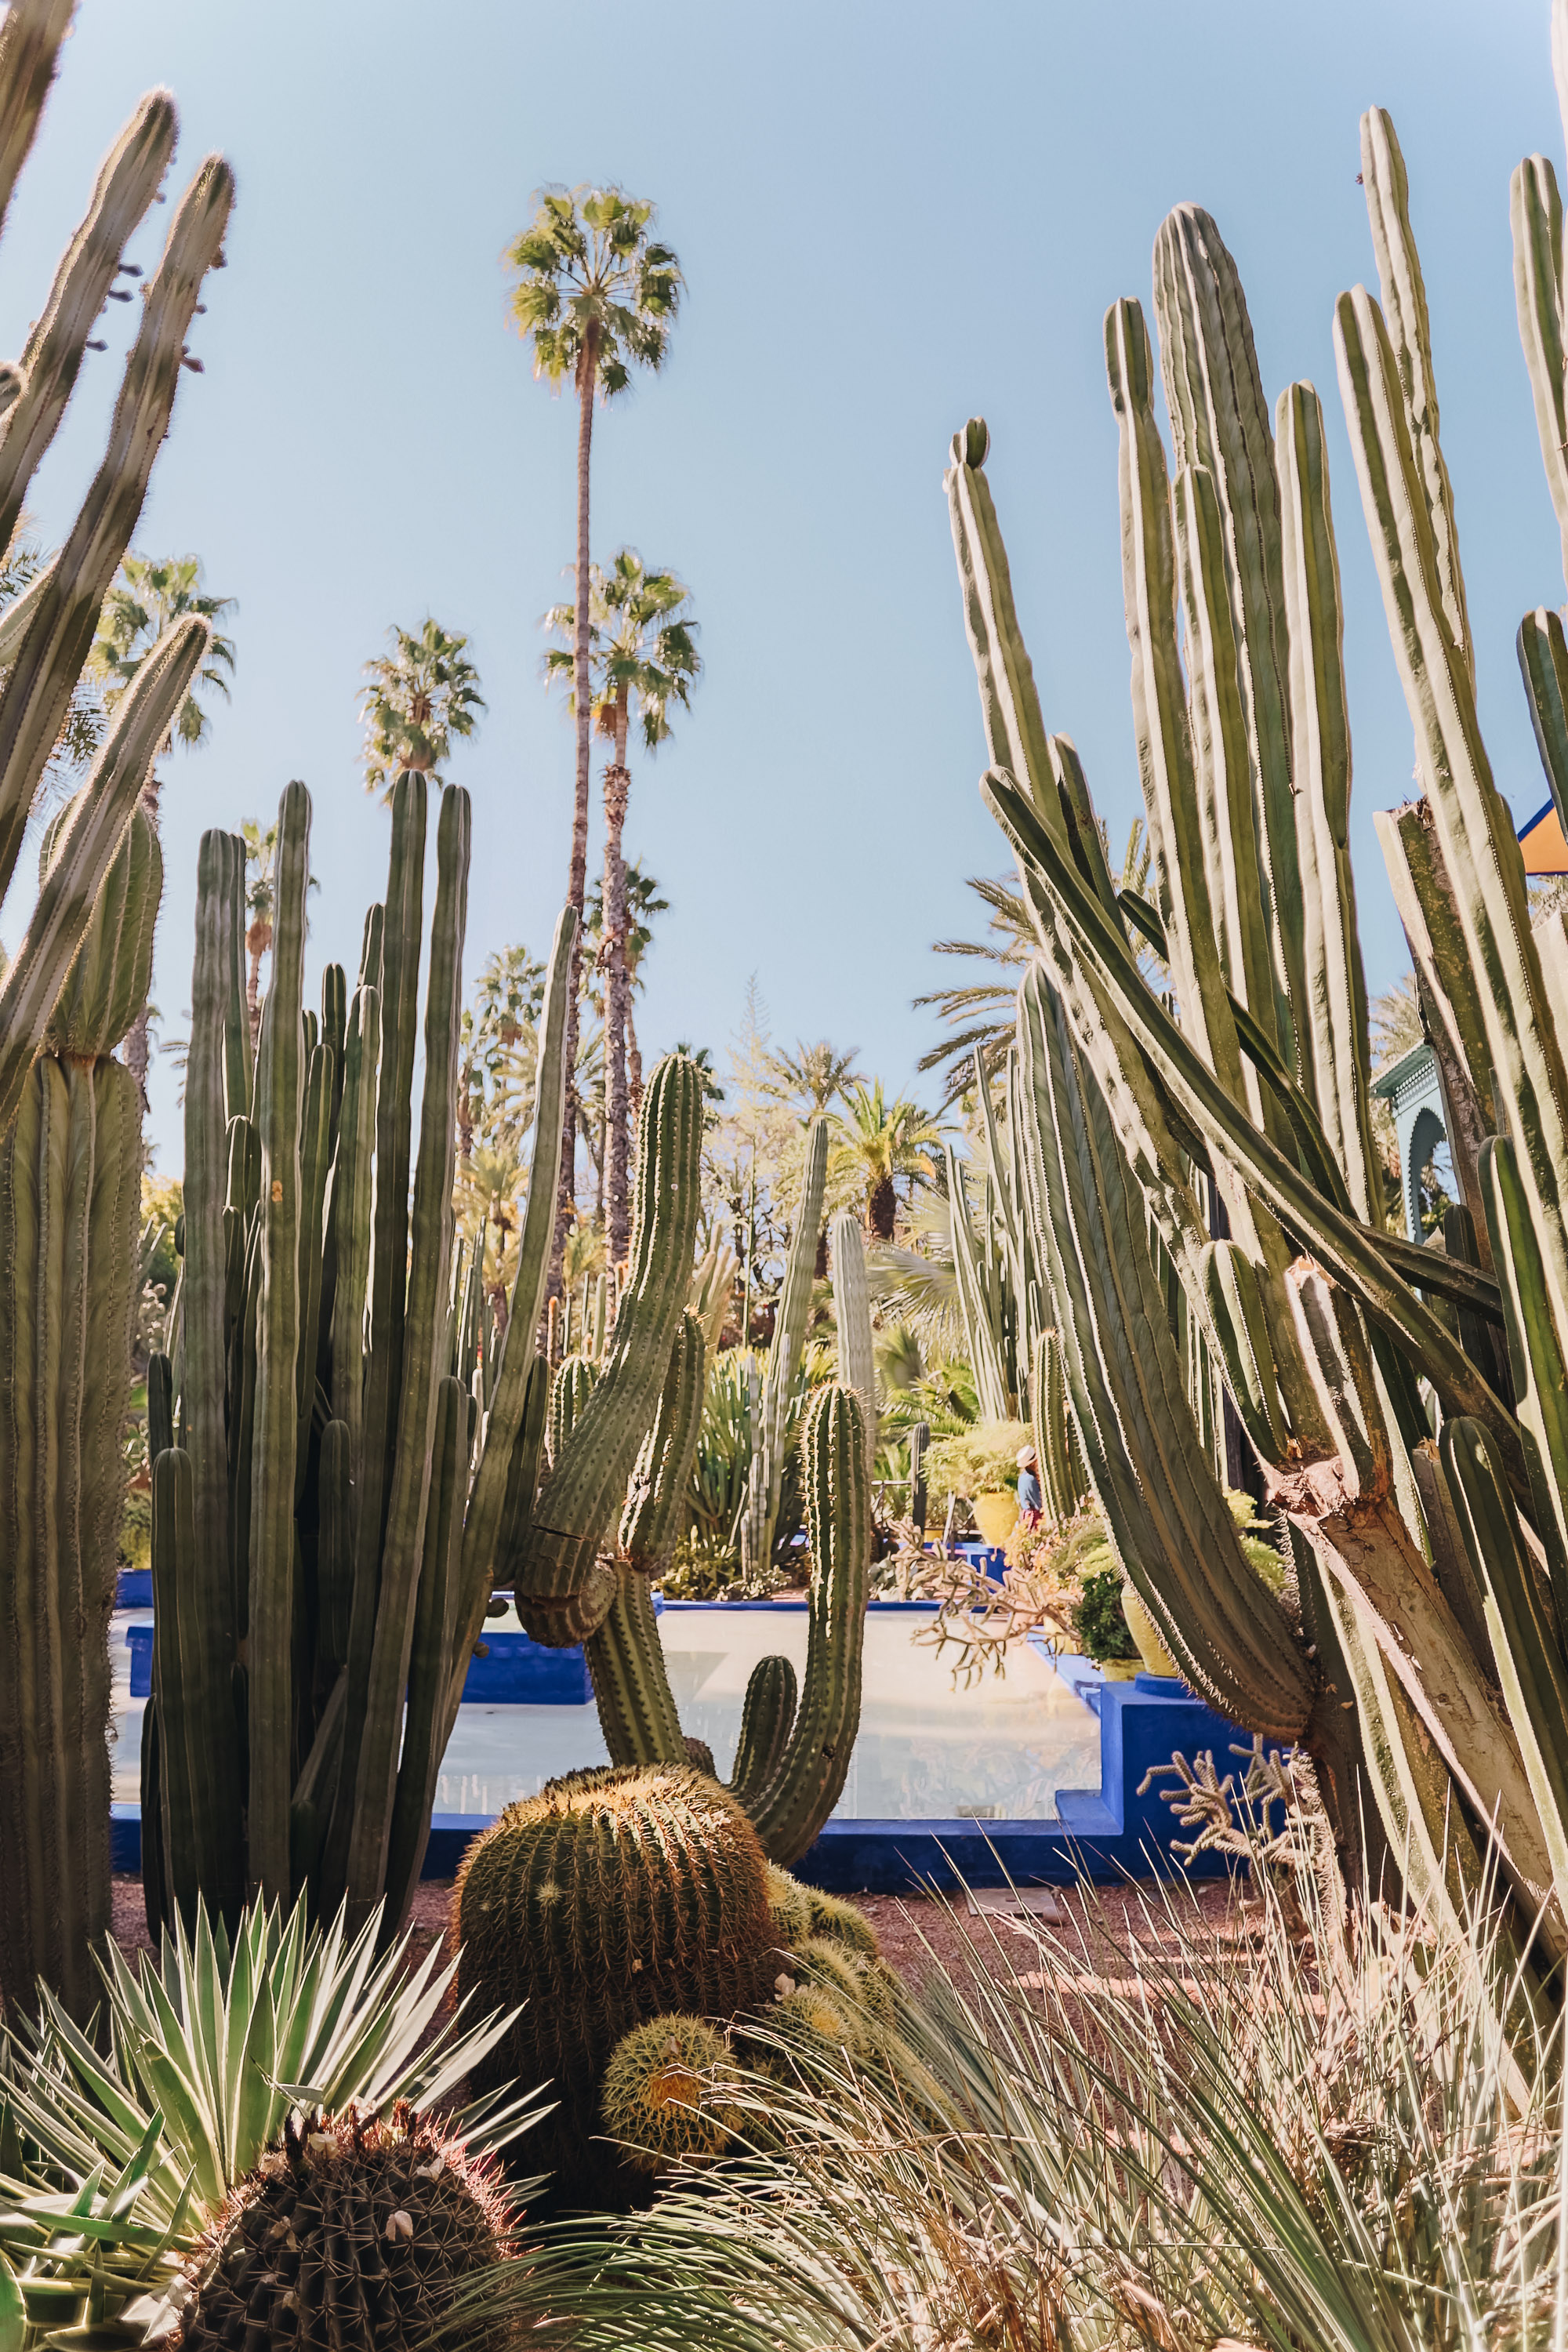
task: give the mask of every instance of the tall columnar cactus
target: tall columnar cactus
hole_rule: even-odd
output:
[[[1346,843],[1350,772],[1339,589],[1321,408],[1310,385],[1289,386],[1268,419],[1238,278],[1212,220],[1183,206],[1155,243],[1156,305],[1178,470],[1171,481],[1152,413],[1153,358],[1137,304],[1116,303],[1106,320],[1107,364],[1120,429],[1124,580],[1136,732],[1158,877],[1157,906],[1117,895],[1106,872],[1075,753],[1045,728],[1016,617],[977,420],[954,440],[947,488],[992,764],[982,789],[1015,850],[1040,948],[1019,999],[1026,1174],[1077,1429],[1118,1550],[1189,1675],[1241,1723],[1306,1746],[1345,1847],[1368,1817],[1420,1898],[1440,1909],[1478,1882],[1486,1825],[1495,1824],[1503,1876],[1530,1910],[1552,1891],[1541,1946],[1554,1959],[1568,1945],[1568,1747],[1563,1737],[1568,1538],[1568,1227],[1567,933],[1531,926],[1521,861],[1475,719],[1474,657],[1404,162],[1385,114],[1363,120],[1363,164],[1384,303],[1358,288],[1335,310],[1337,363],[1364,509],[1415,737],[1423,800],[1381,826],[1440,1066],[1465,1203],[1446,1257],[1410,1248],[1374,1223],[1365,1006]],[[1190,1409],[1164,1272],[1222,1375],[1291,1537],[1300,1614],[1267,1595],[1237,1549]],[[1521,310],[1554,497],[1562,488],[1562,229],[1551,167],[1533,158],[1514,185]],[[1567,670],[1549,616],[1533,616],[1520,652],[1549,778],[1560,790]],[[1180,1022],[1140,978],[1131,929],[1169,958]],[[1445,1423],[1440,1450],[1428,1439],[1415,1381],[1434,1391]],[[1223,1225],[1193,1187],[1194,1166],[1211,1171]],[[1492,1333],[1507,1329],[1508,1381]]]
[[[162,869],[155,833],[137,812],[112,863],[57,1011],[58,1038],[27,1072],[15,1124],[0,1150],[0,1485],[6,1531],[0,1559],[0,2000],[29,2007],[42,1976],[74,2014],[86,2019],[100,1991],[90,1949],[110,1928],[108,1619],[113,1604],[123,1475],[120,1441],[129,1390],[140,1213],[141,1108],[135,1080],[111,1053],[144,1001]]]
[[[407,773],[394,787],[388,896],[367,921],[358,987],[329,965],[319,1021],[301,1003],[310,801],[302,785],[289,785],[280,803],[273,973],[253,1067],[243,983],[243,843],[213,832],[201,844],[186,1110],[182,1355],[168,1445],[153,1463],[154,1666],[144,1745],[144,1875],[152,1920],[201,1895],[231,1916],[249,1886],[286,1900],[305,1888],[328,1915],[346,1899],[356,1921],[387,1896],[389,1933],[418,1877],[440,1760],[499,1562],[527,1525],[542,1453],[543,1385],[532,1378],[557,1150],[569,915],[552,946],[540,1057],[535,1160],[506,1334],[479,1364],[475,1286],[454,1280],[451,1198],[458,1070],[457,1035],[469,839],[467,794],[442,797],[425,1013],[423,1097],[416,1152],[412,1119],[428,785]]]
[[[141,319],[113,413],[105,453],[62,551],[0,619],[5,679],[0,689],[0,898],[10,887],[30,812],[89,648],[102,599],[136,527],[153,461],[169,426],[187,335],[206,271],[218,263],[234,188],[227,164],[208,157],[174,210],[163,258],[143,286]],[[0,1139],[16,1117],[30,1070],[155,753],[191,676],[186,658],[204,632],[194,623],[150,658],[126,702],[57,843],[53,866],[0,994]],[[87,213],[67,248],[18,362],[0,366],[0,546],[10,541],[38,465],[55,438],[130,239],[158,193],[174,154],[177,112],[166,91],[143,98],[102,163]],[[0,213],[2,216],[34,138],[72,11],[59,0],[15,0],[0,30]]]
[[[862,1236],[858,1219],[847,1210],[837,1213],[830,1226],[830,1262],[837,1335],[837,1367],[840,1386],[853,1391],[859,1402],[866,1433],[868,1478],[872,1475],[877,1444],[878,1406],[869,1296]]]
[[[776,1311],[764,1388],[751,1414],[752,1453],[745,1508],[741,1518],[742,1572],[749,1578],[758,1575],[770,1562],[776,1532],[791,1414],[810,1308],[826,1182],[828,1138],[827,1120],[814,1118],[806,1139],[801,1194]]]
[[[639,1122],[639,1160],[630,1265],[601,1373],[535,1501],[518,1578],[517,1606],[532,1637],[551,1645],[574,1645],[603,1622],[617,1589],[615,1563],[604,1551],[645,1436],[655,1418],[690,1282],[699,1209],[702,1110],[700,1073],[688,1057],[671,1054],[658,1065],[646,1088]]]

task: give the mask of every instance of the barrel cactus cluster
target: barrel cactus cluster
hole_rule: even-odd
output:
[[[1484,1882],[1489,1841],[1521,1925],[1546,1906],[1530,1965],[1554,1966],[1568,1945],[1567,1444],[1561,1407],[1568,1379],[1568,972],[1561,913],[1532,928],[1522,859],[1477,721],[1471,640],[1405,169],[1391,120],[1375,109],[1362,122],[1362,167],[1383,299],[1357,287],[1335,305],[1335,358],[1363,506],[1415,735],[1420,798],[1379,821],[1441,1078],[1459,1193],[1442,1251],[1416,1249],[1384,1230],[1370,1121],[1367,1013],[1346,835],[1351,771],[1340,591],[1322,411],[1309,383],[1266,403],[1239,277],[1212,218],[1185,205],[1163,225],[1153,253],[1159,365],[1138,303],[1118,301],[1105,320],[1107,375],[1120,435],[1123,572],[1135,731],[1158,884],[1152,903],[1111,883],[1078,753],[1046,724],[1017,619],[978,419],[954,437],[947,481],[960,582],[992,762],[981,789],[1013,848],[1039,944],[1018,1001],[1010,1142],[1037,1261],[1045,1271],[1077,1439],[1122,1563],[1187,1677],[1235,1722],[1310,1754],[1349,1877],[1401,1872],[1414,1898],[1453,1918]],[[1552,166],[1538,155],[1515,175],[1514,226],[1521,320],[1553,499],[1563,519],[1562,213]],[[1248,1567],[1226,1509],[1204,1389],[1217,1374],[1289,1536],[1291,1576],[1279,1596]],[[1568,810],[1568,663],[1556,614],[1530,614],[1520,630],[1520,663],[1553,799]],[[1146,945],[1166,960],[1180,1020],[1138,970]],[[1176,457],[1169,473],[1152,403],[1162,375]]]
[[[721,2154],[742,2128],[730,2029],[785,2034],[823,1979],[817,2029],[855,2046],[861,2007],[887,2001],[873,1932],[860,1913],[797,1884],[768,1859],[751,1817],[736,1796],[689,1764],[620,1765],[571,1774],[510,1807],[468,1853],[455,1895],[459,1953],[458,1988],[478,2010],[515,2011],[512,2025],[475,2073],[479,2089],[516,2080],[548,2082],[558,2105],[528,2142],[531,2159],[549,2168],[553,2196],[562,2202],[636,2203],[658,2170],[677,2159]]]

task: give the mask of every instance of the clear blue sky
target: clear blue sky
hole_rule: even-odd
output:
[[[236,690],[205,751],[174,758],[165,798],[168,876],[154,991],[172,1034],[188,1005],[194,858],[201,827],[269,814],[290,775],[315,794],[313,960],[356,957],[363,907],[383,886],[386,818],[359,789],[354,702],[360,667],[393,619],[469,631],[490,712],[451,768],[476,802],[468,968],[510,939],[543,945],[565,886],[571,730],[539,683],[539,621],[573,555],[574,406],[551,398],[505,321],[501,252],[541,182],[612,177],[656,200],[690,286],[667,371],[601,415],[595,436],[595,552],[629,541],[692,583],[709,675],[673,745],[635,772],[628,838],[668,895],[641,1027],[652,1050],[683,1036],[723,1049],[754,972],[782,1041],[829,1034],[900,1087],[934,1032],[909,1001],[943,973],[928,942],[974,924],[963,878],[1004,865],[974,787],[984,755],[940,484],[949,435],[973,411],[992,423],[992,475],[1048,722],[1075,735],[1115,835],[1137,808],[1119,574],[1114,427],[1103,381],[1100,321],[1113,297],[1148,294],[1150,243],[1167,207],[1194,198],[1215,212],[1247,283],[1267,389],[1310,376],[1330,411],[1354,732],[1354,846],[1371,985],[1405,962],[1369,815],[1406,794],[1412,759],[1339,412],[1330,335],[1334,294],[1374,272],[1357,176],[1359,110],[1391,108],[1409,164],[1489,742],[1500,783],[1521,818],[1545,798],[1511,649],[1521,614],[1564,593],[1514,320],[1507,194],[1513,163],[1537,147],[1562,162],[1543,0],[1204,0],[1083,5],[792,0],[792,5],[536,6],[529,0],[86,0],[0,255],[0,349],[18,347],[107,144],[142,89],[163,81],[181,103],[181,171],[219,147],[239,176],[228,272],[215,279],[137,543],[147,553],[199,551],[214,588],[237,596]],[[132,313],[121,308],[32,499],[41,533],[58,541],[93,461]],[[174,1072],[154,1068],[153,1129],[166,1170],[180,1165]],[[169,213],[157,208],[132,252],[149,261]]]

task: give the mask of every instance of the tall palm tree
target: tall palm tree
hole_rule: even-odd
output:
[[[634,549],[621,548],[607,568],[590,567],[589,679],[595,727],[615,748],[603,779],[605,822],[605,864],[601,899],[604,917],[599,955],[605,975],[605,1024],[608,1218],[611,1257],[618,1264],[629,1238],[628,1169],[629,1150],[626,1066],[627,994],[626,873],[622,844],[629,793],[626,751],[634,709],[644,748],[651,754],[669,737],[671,706],[689,707],[689,691],[701,672],[688,588],[671,572],[650,572]],[[547,681],[565,684],[576,698],[575,607],[561,604],[546,615],[546,626],[562,640],[544,656]]]
[[[866,1223],[873,1239],[885,1242],[892,1240],[896,1225],[898,1179],[928,1180],[934,1171],[931,1154],[940,1142],[937,1126],[919,1106],[905,1097],[888,1103],[879,1077],[868,1088],[863,1082],[845,1090],[843,1109],[834,1118],[834,1156],[841,1171],[854,1171],[864,1185]]]
[[[470,738],[486,706],[479,694],[478,671],[467,656],[468,637],[449,633],[429,617],[416,634],[394,625],[388,631],[391,651],[364,664],[360,709],[364,730],[363,773],[365,791],[380,792],[384,804],[389,801],[396,773],[404,768],[437,775],[456,739]]]
[[[640,1116],[643,1093],[642,1058],[636,1028],[635,1001],[645,986],[641,967],[652,940],[652,918],[668,910],[668,902],[658,894],[658,884],[635,860],[626,863],[626,920],[624,941],[627,984],[626,1013],[626,1065],[629,1120],[634,1128]]]
[[[616,187],[542,190],[532,221],[505,257],[517,276],[510,302],[512,321],[533,348],[535,374],[545,376],[556,391],[570,377],[578,400],[577,509],[574,656],[576,770],[569,898],[579,922],[569,977],[565,1065],[568,1076],[563,1118],[563,1149],[550,1283],[551,1295],[559,1295],[561,1254],[574,1211],[575,1052],[590,790],[590,467],[594,403],[626,391],[634,365],[659,369],[684,287],[676,254],[650,236],[656,208]]]
[[[826,1039],[808,1045],[799,1040],[794,1054],[771,1050],[763,1056],[763,1091],[773,1098],[794,1106],[802,1106],[807,1120],[826,1111],[833,1101],[849,1087],[861,1083],[861,1075],[855,1066],[858,1047],[840,1051]]]
[[[234,608],[235,600],[205,593],[201,560],[195,556],[153,560],[128,553],[105,598],[88,665],[106,710],[112,710],[158,640],[175,621],[194,614],[214,624]],[[205,657],[159,751],[162,757],[176,740],[188,749],[200,748],[210,737],[211,722],[202,697],[216,693],[227,699],[235,656],[234,641],[215,628]],[[142,1009],[126,1045],[126,1060],[144,1096],[149,1054],[149,1008]],[[142,804],[155,825],[159,820],[162,782],[155,761],[142,793]]]

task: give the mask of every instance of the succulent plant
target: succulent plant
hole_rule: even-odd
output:
[[[385,2115],[297,2111],[286,2119],[281,2140],[237,2186],[192,2265],[183,2317],[170,2342],[183,2352],[216,2352],[231,2346],[384,2346],[388,2352],[412,2352],[449,2330],[465,2296],[500,2264],[513,2220],[492,2160],[477,2161],[435,2119],[401,2103]],[[479,2309],[466,2314],[461,2340],[476,2351],[508,2340],[512,2331]]]
[[[503,2040],[479,2063],[473,2080],[482,2089],[511,2080],[550,2080],[560,2105],[531,2145],[567,2201],[585,2190],[611,2200],[626,2189],[618,2158],[593,2143],[600,2091],[615,2047],[634,2026],[670,2013],[725,2019],[755,2004],[777,1968],[764,1855],[746,1813],[714,1780],[687,1766],[598,1769],[568,1776],[510,1807],[467,1851],[455,1893],[459,1991],[480,2008],[521,2006]]]

